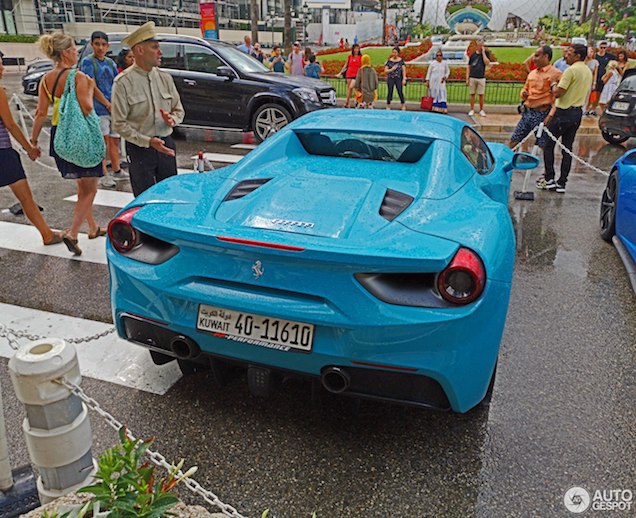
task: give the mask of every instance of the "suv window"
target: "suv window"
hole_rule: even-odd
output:
[[[463,128],[461,136],[461,149],[463,153],[469,161],[475,168],[479,174],[488,174],[492,169],[494,164],[494,160],[490,151],[487,145],[479,135],[473,130],[467,126]]]
[[[184,62],[182,50],[180,44],[165,42],[160,42],[160,48],[162,53],[161,64],[161,68],[164,68],[176,70],[183,70],[184,66]]]
[[[196,45],[189,45],[185,44],[185,52],[186,70],[190,71],[216,74],[218,66],[224,66],[225,64],[218,56],[208,49],[204,47]]]

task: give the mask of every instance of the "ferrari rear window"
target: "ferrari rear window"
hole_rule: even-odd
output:
[[[328,131],[297,131],[295,132],[307,153],[314,155],[373,160],[392,162],[414,163],[419,161],[432,143],[432,139],[415,138],[372,133],[359,133]]]

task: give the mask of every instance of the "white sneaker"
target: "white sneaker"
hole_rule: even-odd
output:
[[[483,110],[482,109],[479,113],[480,116],[484,117],[486,116],[486,112]]]
[[[102,177],[99,183],[101,187],[108,188],[114,188],[116,187],[116,183],[114,179],[109,175],[110,176],[106,176]]]
[[[468,116],[472,117],[472,116],[476,115],[475,114],[474,110],[470,110],[468,113]]]
[[[111,173],[110,177],[111,176],[113,180],[118,181],[129,179],[129,174],[121,169],[120,171]]]

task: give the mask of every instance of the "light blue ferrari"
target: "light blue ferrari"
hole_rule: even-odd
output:
[[[631,150],[626,153],[614,164],[602,197],[600,216],[601,237],[607,241],[613,242],[626,268],[632,287],[636,291],[636,190],[636,150]]]
[[[529,154],[515,154],[502,144],[488,144],[467,124],[443,115],[407,112],[326,110],[304,116],[281,130],[235,165],[210,173],[182,175],[165,180],[139,196],[110,222],[108,252],[114,322],[121,337],[148,348],[157,364],[177,359],[184,373],[209,367],[219,383],[234,365],[245,366],[251,393],[267,397],[277,381],[290,376],[306,376],[335,393],[465,413],[485,398],[492,384],[508,306],[515,253],[514,234],[507,206],[512,170],[536,167],[539,161]]]

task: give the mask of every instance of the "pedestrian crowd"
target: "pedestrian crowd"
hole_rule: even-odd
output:
[[[106,56],[109,49],[108,35],[98,30],[91,35],[91,54],[78,63],[78,50],[72,37],[59,31],[41,36],[39,42],[42,52],[54,62],[54,68],[45,74],[40,82],[37,107],[30,139],[25,135],[12,116],[5,90],[0,87],[0,186],[9,186],[21,204],[25,214],[40,233],[45,246],[64,243],[75,256],[82,253],[78,238],[81,227],[86,223],[90,240],[106,235],[106,228],[99,225],[93,215],[93,203],[100,179],[110,177],[111,183],[129,177],[135,197],[156,183],[177,173],[174,142],[171,136],[173,127],[181,122],[185,115],[172,75],[159,69],[162,54],[153,22],[148,22],[122,40],[125,47],[114,61]],[[70,225],[62,232],[53,231],[44,220],[30,190],[19,155],[12,147],[11,136],[18,142],[31,160],[37,160],[42,154],[39,139],[52,107],[49,153],[63,178],[76,181],[77,199]],[[129,176],[122,172],[119,156],[119,136],[126,140],[126,151],[129,161]],[[112,173],[107,176],[106,157],[110,160]],[[0,80],[5,71],[0,57]]]
[[[61,32],[43,35],[39,41],[42,52],[56,64],[40,81],[38,104],[30,139],[13,120],[5,90],[0,87],[0,186],[9,186],[21,204],[25,214],[38,230],[45,246],[64,243],[75,256],[82,253],[78,238],[81,227],[87,224],[89,240],[106,235],[106,229],[97,223],[93,215],[93,203],[100,179],[107,187],[129,177],[133,193],[136,197],[156,183],[176,174],[176,146],[172,137],[173,127],[183,121],[185,114],[172,75],[159,69],[162,53],[153,21],[149,22],[122,39],[124,47],[114,60],[108,57],[109,41],[105,33],[96,30],[91,37],[91,53],[78,64],[78,50],[72,37]],[[627,53],[620,51],[615,55],[607,52],[607,42],[601,42],[598,52],[579,44],[566,47],[561,58],[552,65],[553,52],[550,46],[540,46],[525,64],[530,71],[521,92],[520,120],[510,139],[509,146],[513,148],[542,123],[570,152],[583,116],[596,116],[596,106],[604,109],[629,65]],[[18,154],[12,147],[11,136],[17,141],[31,160],[37,160],[42,154],[39,138],[52,107],[49,153],[63,178],[75,181],[78,200],[69,226],[62,232],[51,230],[33,197]],[[372,108],[378,99],[379,78],[369,55],[363,55],[356,38],[345,63],[338,75],[347,81],[345,107]],[[279,47],[274,47],[269,57],[247,36],[239,49],[265,64],[274,72],[318,78],[325,70],[309,47],[303,52],[297,41],[286,58]],[[466,82],[470,95],[470,117],[475,115],[475,101],[479,101],[479,115],[484,117],[485,71],[491,61],[491,54],[479,39],[466,68]],[[537,181],[537,188],[564,194],[572,161],[569,153],[563,153],[558,179],[554,167],[555,140],[542,133],[537,142],[544,154],[545,175]],[[451,72],[441,50],[437,50],[425,78],[433,111],[448,113],[446,84]],[[395,90],[404,111],[407,69],[399,47],[394,47],[384,65],[387,87],[386,109],[390,109]],[[123,172],[119,155],[120,137],[124,137],[129,166],[129,176]],[[0,56],[0,80],[5,71]],[[113,171],[108,173],[107,158]]]

